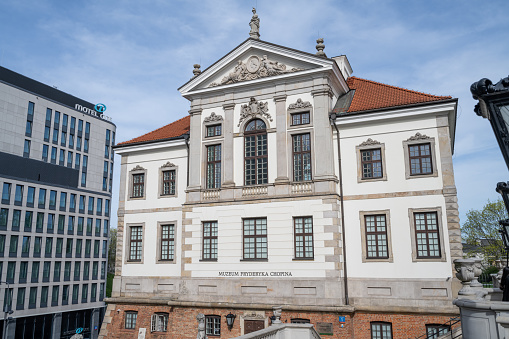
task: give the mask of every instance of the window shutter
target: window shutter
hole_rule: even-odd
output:
[[[152,332],[156,331],[157,315],[155,314],[154,313],[151,317],[151,332]]]

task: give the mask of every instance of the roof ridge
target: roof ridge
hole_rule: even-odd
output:
[[[416,94],[422,95],[430,97],[448,99],[453,97],[451,96],[445,96],[435,95],[427,93],[417,91],[401,87],[391,85],[367,79],[361,78],[354,76],[353,76],[348,79],[354,79],[374,84],[383,86],[394,89],[401,90],[411,93]]]

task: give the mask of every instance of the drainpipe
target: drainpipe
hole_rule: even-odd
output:
[[[189,146],[190,132],[187,133],[182,135],[182,136],[184,139],[187,149],[187,183],[186,187],[190,186],[189,185],[189,156]]]
[[[347,263],[346,246],[345,221],[344,212],[343,186],[342,171],[341,153],[340,142],[340,133],[336,124],[336,113],[329,113],[329,118],[331,123],[334,127],[336,131],[337,136],[338,160],[339,176],[340,198],[341,219],[342,231],[342,235],[344,267],[344,280],[345,300],[345,304],[349,306],[348,285]]]

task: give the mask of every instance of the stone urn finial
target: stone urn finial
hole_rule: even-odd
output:
[[[458,293],[459,295],[467,298],[476,294],[474,290],[472,289],[470,285],[472,281],[475,277],[474,271],[474,267],[475,261],[472,259],[455,259],[454,262],[456,272],[456,276],[462,283],[463,287]]]
[[[273,311],[273,315],[275,319],[272,322],[272,324],[280,324],[282,323],[280,319],[282,314],[282,306],[274,306],[272,307]]]
[[[194,67],[193,71],[194,77],[199,76],[197,75],[201,74],[201,70],[200,69],[201,65],[199,64],[194,64],[193,67]]]
[[[325,49],[324,40],[323,38],[320,38],[316,40],[317,44],[316,47],[317,51],[316,54],[317,56],[326,57],[326,55],[324,51],[323,50]]]
[[[482,283],[479,282],[478,279],[482,272],[482,266],[481,264],[482,260],[478,258],[472,258],[474,261],[474,278],[471,283],[470,286],[475,289],[482,289],[483,287]]]

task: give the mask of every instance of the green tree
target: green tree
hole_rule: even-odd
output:
[[[110,228],[109,237],[108,258],[108,272],[113,273],[114,273],[116,255],[117,235],[117,228]]]
[[[499,220],[508,218],[507,212],[504,204],[502,200],[498,200],[492,203],[488,200],[487,204],[480,210],[469,210],[466,215],[466,220],[461,229],[462,233],[462,237],[468,245],[476,246],[477,248],[465,253],[471,254],[478,253],[483,255],[485,259],[490,260],[503,257],[505,256],[505,251],[499,230],[500,229]]]

